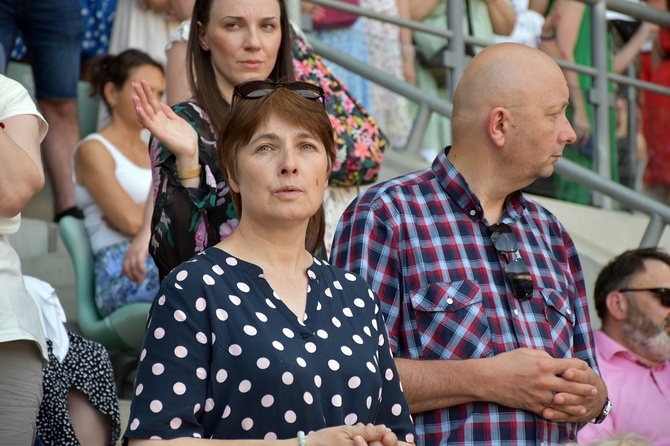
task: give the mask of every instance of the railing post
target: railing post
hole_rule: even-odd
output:
[[[447,0],[447,28],[454,33],[448,44],[448,52],[449,56],[454,58],[448,66],[452,66],[451,77],[449,84],[450,88],[450,95],[449,100],[453,100],[453,93],[463,74],[466,64],[465,45],[463,25],[462,21],[465,14],[463,7],[463,0]]]
[[[591,98],[594,105],[595,123],[594,167],[596,172],[606,179],[611,179],[612,166],[610,132],[610,115],[608,69],[608,60],[613,56],[608,45],[607,25],[605,16],[606,10],[606,0],[600,0],[593,3],[591,11],[591,51],[592,65],[599,71],[593,80],[593,94]],[[612,209],[612,198],[594,192],[593,197],[593,203],[605,209]]]
[[[286,3],[287,13],[288,17],[293,23],[299,27],[301,27],[301,15],[300,0],[287,0]]]
[[[403,151],[410,154],[415,155],[419,154],[423,137],[428,126],[429,120],[432,113],[426,102],[420,103],[418,111],[413,123],[410,133],[408,136],[406,144]]]
[[[652,214],[650,220],[649,224],[644,234],[639,247],[641,248],[658,246],[659,243],[665,228],[666,224],[660,215],[656,214]]]
[[[640,190],[641,183],[638,178],[637,157],[637,144],[638,122],[638,105],[634,87],[628,85],[624,85],[627,111],[627,133],[626,137],[627,163],[627,167],[632,176],[632,183],[630,187],[636,190]],[[635,72],[634,65],[632,64],[626,68],[626,76],[635,77]]]

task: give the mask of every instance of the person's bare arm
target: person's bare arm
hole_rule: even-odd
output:
[[[505,0],[485,0],[488,7],[489,15],[494,33],[505,36],[509,35],[513,32],[516,22],[516,13],[511,5]]]
[[[585,4],[572,0],[559,0],[554,8],[560,8],[556,21],[554,38],[542,42],[540,48],[552,57],[575,63],[574,53],[584,12]],[[569,87],[570,100],[573,110],[572,125],[577,135],[577,145],[584,146],[590,137],[591,126],[586,109],[586,102],[581,89],[577,72],[570,70],[563,70]],[[543,27],[544,33],[547,27]]]
[[[528,9],[537,12],[542,15],[545,16],[548,9],[549,4],[549,0],[529,0]]]
[[[166,13],[170,11],[170,7],[167,0],[138,0],[138,3],[141,9],[144,10],[151,9],[157,12],[161,12]]]
[[[0,130],[0,191],[2,198],[0,202],[0,218],[11,218],[20,213],[34,195],[38,193],[44,186],[45,178],[40,155],[39,121],[36,115],[17,115],[5,119],[3,123],[5,128]]]
[[[91,140],[82,144],[76,152],[74,165],[77,182],[86,188],[101,209],[107,224],[122,233],[133,237],[141,227],[145,203],[139,204],[132,199],[119,183],[115,175],[115,164],[113,158],[100,142],[95,140]]]
[[[409,0],[409,6],[410,16],[411,20],[418,21],[422,21],[435,9],[438,4],[438,0]]]
[[[589,369],[585,362],[578,359],[552,359],[546,352],[526,349],[520,349],[497,355],[491,358],[462,360],[418,360],[395,358],[406,398],[413,414],[473,402],[493,402],[504,406],[531,411],[542,417],[549,405],[554,405],[555,410],[550,414],[555,421],[585,422],[591,414],[600,409],[596,395],[601,391],[593,377],[585,372],[571,380],[560,376],[571,370],[582,370]],[[560,395],[560,407],[555,401]]]
[[[413,42],[412,29],[405,27],[400,27],[400,31],[401,52],[403,64],[403,74],[405,81],[411,84],[416,84],[416,73],[414,64],[416,53]],[[411,13],[410,0],[396,0],[397,8],[399,17],[404,19],[411,20]]]
[[[631,38],[614,54],[613,61],[613,71],[620,74],[624,72],[629,65],[633,62],[638,55],[642,46],[651,38],[655,36],[659,30],[659,26],[649,22],[642,22],[641,24]]]
[[[151,236],[151,223],[153,208],[153,191],[150,189],[144,209],[142,221],[142,225],[130,244],[123,259],[122,268],[124,274],[131,280],[139,284],[143,281],[146,274],[146,259],[149,254],[148,249]]]
[[[167,0],[167,3],[176,20],[181,21],[187,20],[191,17],[193,10],[195,0]]]
[[[166,101],[168,106],[172,106],[179,103],[187,100],[193,96],[190,87],[187,72],[187,42],[174,42],[166,53],[167,58],[166,67]]]

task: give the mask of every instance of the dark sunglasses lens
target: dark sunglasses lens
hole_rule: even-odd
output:
[[[491,235],[491,239],[497,251],[509,253],[513,252],[518,250],[518,244],[516,238],[512,232],[496,232]]]
[[[265,96],[273,91],[273,88],[260,88],[249,92],[249,93],[242,97],[247,98],[260,98]]]
[[[660,289],[656,291],[659,296],[661,301],[662,305],[666,307],[670,307],[670,289]]]
[[[273,91],[275,84],[265,81],[249,81],[244,83],[240,84],[235,87],[236,92],[243,98],[258,98],[264,96]]]
[[[505,268],[505,272],[509,282],[513,290],[513,293],[518,300],[523,301],[531,299],[533,292],[533,284],[531,276],[524,261],[519,257],[510,262]]]
[[[514,295],[519,301],[526,301],[531,299],[533,294],[533,283],[530,274],[527,272],[523,273],[519,273],[507,272],[506,274]]]
[[[302,88],[298,88],[300,89],[291,89],[291,90],[305,98],[310,99],[317,99],[321,97],[323,95],[319,91],[310,89]]]

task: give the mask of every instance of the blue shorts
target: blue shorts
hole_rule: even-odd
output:
[[[77,86],[80,76],[81,43],[84,31],[84,25],[79,0],[1,0],[0,5],[0,41],[6,55],[10,55],[20,29],[24,38],[28,52],[28,58],[33,70],[36,96],[39,99],[52,100],[71,100],[77,98]],[[0,68],[3,74],[6,70],[6,62]]]

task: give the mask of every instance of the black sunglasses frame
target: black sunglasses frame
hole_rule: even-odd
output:
[[[670,288],[650,288],[632,289],[621,289],[617,291],[622,292],[649,292],[653,294],[658,297],[660,301],[662,306],[670,308]]]
[[[280,88],[285,88],[307,99],[316,100],[322,99],[325,93],[321,87],[315,84],[300,81],[280,83],[276,83],[268,81],[258,80],[252,80],[236,85],[233,90],[234,96],[243,99],[259,99],[275,91]]]
[[[533,281],[526,263],[523,259],[518,249],[518,242],[514,234],[509,226],[503,223],[497,223],[488,227],[490,238],[494,246],[498,252],[504,254],[507,264],[504,269],[506,279],[512,290],[514,297],[521,302],[527,301],[531,299],[534,291]],[[511,259],[507,256],[511,256]]]

